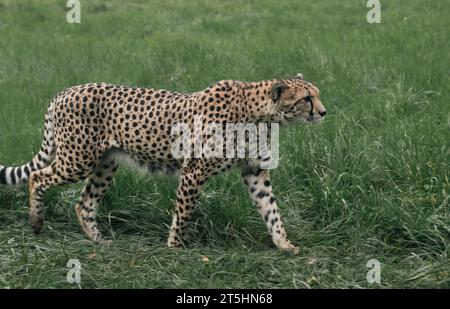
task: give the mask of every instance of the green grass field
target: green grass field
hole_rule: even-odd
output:
[[[381,24],[368,24],[366,1],[268,1],[171,0],[167,1],[81,1],[81,24],[67,24],[65,1],[32,1],[0,0],[0,163],[8,166],[25,164],[38,150],[42,140],[43,118],[48,103],[56,93],[71,85],[96,81],[189,92],[199,90],[220,79],[258,80],[290,77],[300,71],[321,89],[321,98],[328,111],[327,119],[319,126],[299,125],[281,130],[280,167],[272,173],[274,188],[290,239],[302,249],[297,257],[274,249],[263,222],[252,205],[237,171],[218,176],[207,184],[188,230],[185,249],[167,249],[165,244],[174,204],[177,178],[158,175],[143,176],[126,168],[121,169],[100,208],[99,217],[104,235],[115,241],[109,248],[96,245],[85,239],[76,218],[74,206],[80,194],[81,184],[51,190],[46,197],[46,225],[43,233],[35,237],[29,227],[26,188],[0,187],[0,288],[397,288],[450,287],[450,135],[449,22],[447,1],[382,1]],[[68,259],[78,259],[82,264],[81,285],[66,282]],[[371,284],[366,281],[367,263],[372,258],[381,262],[381,284]]]

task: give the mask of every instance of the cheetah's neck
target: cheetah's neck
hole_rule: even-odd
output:
[[[242,83],[243,99],[240,105],[241,106],[240,111],[241,117],[245,117],[248,121],[261,122],[266,122],[275,121],[277,117],[277,112],[276,107],[271,97],[271,92],[272,86],[275,80],[265,80],[267,81],[251,82]]]

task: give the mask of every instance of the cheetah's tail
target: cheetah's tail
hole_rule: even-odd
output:
[[[36,156],[31,161],[24,165],[17,167],[5,167],[0,164],[0,184],[7,185],[18,185],[27,183],[31,172],[39,170],[49,165],[49,164],[53,159],[55,151],[54,132],[52,105],[52,103],[47,111],[45,118],[45,123],[44,140],[40,150]]]

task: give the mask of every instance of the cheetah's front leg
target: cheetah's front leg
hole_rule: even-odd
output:
[[[280,250],[291,252],[298,255],[299,248],[294,246],[288,239],[281,219],[273,193],[268,170],[246,168],[243,172],[243,179],[248,188],[251,197],[258,210],[265,222],[274,243]]]
[[[181,174],[176,200],[176,213],[174,214],[170,232],[167,244],[170,247],[179,247],[181,244],[181,237],[186,227],[187,223],[193,212],[196,202],[201,186],[205,180],[198,172],[185,170]]]

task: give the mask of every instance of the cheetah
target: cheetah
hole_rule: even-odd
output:
[[[92,83],[71,87],[57,94],[49,104],[45,117],[44,141],[39,152],[29,163],[18,167],[0,167],[0,184],[11,185],[29,184],[29,214],[32,231],[39,234],[44,224],[43,207],[44,193],[51,187],[85,180],[85,185],[75,209],[82,230],[88,238],[97,243],[110,243],[104,240],[96,222],[97,209],[112,181],[119,164],[116,153],[125,155],[151,170],[170,170],[179,172],[179,184],[176,195],[176,206],[167,243],[170,248],[182,246],[182,237],[188,220],[191,216],[202,187],[210,177],[233,167],[241,168],[243,181],[253,202],[264,221],[275,246],[284,251],[298,253],[299,249],[288,240],[272,189],[269,171],[261,166],[269,158],[260,156],[255,159],[242,158],[176,157],[172,154],[172,146],[176,137],[171,134],[171,128],[177,123],[185,123],[192,128],[194,117],[202,119],[201,126],[211,123],[279,123],[283,125],[300,120],[309,123],[318,123],[324,118],[326,111],[319,98],[319,88],[304,80],[301,73],[290,79],[268,80],[253,82],[245,82],[234,80],[222,80],[201,91],[193,93],[180,93],[159,89],[133,88],[105,83]]]

